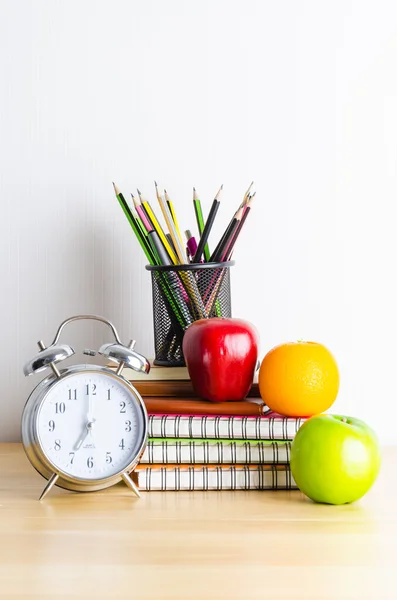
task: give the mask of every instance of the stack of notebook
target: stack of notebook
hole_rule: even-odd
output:
[[[289,463],[291,443],[304,419],[287,418],[269,411],[260,397],[257,383],[253,383],[247,399],[241,402],[229,402],[215,403],[198,399],[195,395],[185,367],[159,367],[153,366],[149,375],[140,375],[131,370],[124,370],[123,375],[132,382],[144,400],[149,416],[149,442],[140,462],[133,474],[141,490],[223,490],[244,489],[248,490],[267,489],[277,490],[297,489],[291,474]]]

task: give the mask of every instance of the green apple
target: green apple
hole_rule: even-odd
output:
[[[300,427],[292,444],[290,464],[292,474],[299,489],[310,498],[317,502],[333,504],[341,504],[353,502],[362,497],[371,487],[375,481],[379,472],[381,460],[379,445],[374,431],[365,423],[358,419],[348,417],[326,414],[320,414],[309,419]]]

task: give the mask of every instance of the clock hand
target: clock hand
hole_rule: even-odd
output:
[[[93,419],[93,410],[92,412],[93,407],[92,400],[92,396],[90,392],[90,386],[91,384],[89,382],[88,387],[88,416],[87,414],[88,421],[92,421]]]
[[[90,436],[95,423],[95,419],[92,420],[87,422],[86,427],[85,425],[86,430],[81,436],[78,441],[75,445],[74,449],[78,451],[88,436]]]

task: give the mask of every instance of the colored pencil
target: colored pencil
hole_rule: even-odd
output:
[[[234,215],[228,226],[221,237],[217,245],[210,258],[210,262],[218,262],[221,260],[221,256],[220,252],[223,245],[224,247],[225,240],[230,236],[230,232],[234,224]],[[239,207],[239,208],[244,207],[250,195],[250,191],[254,182],[252,181],[250,185],[244,195],[243,200]],[[255,191],[254,194],[255,196]]]
[[[167,281],[178,300],[178,304],[187,325],[192,324],[192,318],[186,303],[189,299],[189,298],[177,274],[173,271],[166,271],[161,274]],[[148,233],[148,237],[153,247],[154,253],[157,254],[159,260],[159,264],[165,266],[169,266],[172,264],[156,231],[152,230]]]
[[[143,224],[139,216],[131,209],[131,212],[140,230],[142,236],[148,243],[147,236],[147,230]]]
[[[162,291],[166,298],[165,303],[170,310],[169,311],[171,321],[175,321],[173,317],[177,318],[177,322],[182,328],[181,333],[192,321],[189,311],[180,310],[180,304],[186,305],[181,298],[181,293],[175,290],[175,285],[164,277],[160,272],[155,275],[159,282]],[[143,225],[139,226],[139,218],[135,217],[118,187],[113,183],[115,194],[147,258],[150,265],[161,265],[161,260],[156,251],[150,243],[143,230]]]
[[[199,318],[205,318],[207,317],[203,302],[197,286],[197,283],[192,273],[188,271],[185,272],[181,271],[180,276],[190,297],[191,302],[196,311]],[[174,224],[170,215],[168,207],[164,199],[158,193],[158,199],[163,215],[172,238],[181,264],[187,264],[187,259],[186,254],[182,245],[179,241]]]
[[[225,241],[224,245],[221,250],[220,259],[221,263],[222,262],[226,261],[232,250],[235,242],[237,238],[236,237],[238,231],[242,221],[244,213],[244,207],[240,207],[236,213],[233,220],[234,222],[230,232],[229,237]]]
[[[197,263],[199,262],[214,222],[220,204],[219,197],[223,188],[223,184],[217,193],[213,202],[207,219],[202,233],[198,244],[198,248],[192,262]]]
[[[180,264],[186,264],[187,257],[181,242],[179,239],[176,229],[167,205],[164,199],[160,194],[156,185],[156,192],[158,201],[164,218],[170,234],[172,238]]]
[[[233,235],[233,238],[231,242],[231,247],[225,255],[225,260],[230,260],[231,256],[233,252],[233,248],[238,238],[251,209],[251,205],[253,197],[255,196],[255,192],[250,197],[243,208],[243,213],[241,217],[240,221]]]
[[[177,219],[175,211],[173,204],[168,195],[166,190],[164,190],[164,196],[168,206],[171,217],[175,226],[176,231],[180,242],[182,246],[183,243],[182,238]],[[156,181],[155,184],[157,186]]]
[[[173,264],[177,264],[178,262],[177,258],[168,241],[164,233],[162,228],[157,219],[148,202],[146,200],[141,204],[145,209],[150,221],[153,225],[153,229],[156,230]]]
[[[240,206],[240,208],[245,205],[246,202],[250,195],[250,192],[252,187],[254,183],[254,181],[252,181],[244,195],[243,201],[242,202]]]
[[[118,200],[128,221],[136,236],[148,260],[151,265],[155,265],[156,261],[151,248],[149,244],[143,236],[134,216],[125,199],[123,195],[115,183],[113,181],[113,185],[116,197]]]
[[[136,199],[132,193],[131,192],[131,196],[136,210],[141,221],[147,232],[151,231],[153,229],[153,225],[150,223],[148,218],[142,207],[141,202]]]
[[[171,235],[169,233],[165,233],[165,235],[175,255],[176,255],[176,250],[173,243]]]
[[[204,230],[205,225],[203,216],[202,211],[201,203],[196,190],[193,186],[193,202],[196,218],[199,234],[201,236]],[[210,260],[210,253],[208,243],[204,247],[204,255],[207,262]]]
[[[244,213],[244,207],[240,207],[232,220],[232,227],[230,228],[230,232],[220,249],[219,260],[218,262],[224,262],[228,261],[231,254],[238,235],[237,232],[239,229]],[[219,290],[224,278],[226,271],[225,269],[220,269],[215,271],[211,280],[203,296],[206,311],[210,316],[215,302],[218,296]]]
[[[219,190],[212,204],[206,222],[204,222],[201,205],[196,189],[193,187],[193,200],[196,219],[200,234],[199,244],[187,229],[186,233],[187,245],[183,244],[175,209],[166,191],[162,197],[155,182],[157,198],[169,232],[165,233],[149,203],[137,189],[139,199],[131,195],[136,212],[126,200],[117,186],[113,183],[115,194],[144,252],[149,264],[170,266],[188,264],[187,255],[191,262],[199,262],[203,254],[206,261],[222,263],[231,260],[235,245],[250,211],[255,192],[251,193],[253,182],[248,187],[239,208],[226,228],[213,253],[209,254],[208,239],[220,205],[219,199],[223,186]],[[191,272],[182,270],[178,272],[170,271],[156,272],[155,276],[159,283],[160,289],[166,300],[171,320],[182,332],[193,320],[217,314],[220,316],[219,291],[225,276],[227,269],[220,267],[213,272],[210,283],[206,284],[200,273],[196,276]],[[179,344],[181,339],[176,329],[175,335],[171,329],[167,348]]]
[[[236,229],[237,224],[237,213],[244,210],[240,207],[233,217],[224,233],[221,238],[216,248],[211,256],[211,262],[222,262],[222,258],[224,253],[225,248],[230,241],[232,236]]]

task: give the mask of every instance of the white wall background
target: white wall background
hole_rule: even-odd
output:
[[[153,178],[167,188],[177,207],[184,228],[195,227],[190,192],[195,184],[207,209],[219,185],[224,182],[224,195],[213,240],[230,218],[252,178],[257,190],[254,210],[234,255],[237,261],[233,274],[234,315],[252,320],[261,332],[262,355],[279,342],[303,338],[321,341],[333,351],[341,368],[341,390],[333,411],[361,417],[373,425],[383,442],[397,442],[396,320],[397,70],[397,4],[391,1],[245,0],[109,0],[0,0],[0,175],[1,387],[0,440],[18,440],[20,416],[26,397],[40,376],[24,380],[21,367],[37,350],[37,339],[51,340],[61,320],[78,312],[97,312],[113,320],[126,341],[133,335],[141,352],[153,355],[150,285],[143,255],[113,195],[111,180],[115,180],[126,195],[138,186],[149,198],[154,198]],[[106,328],[80,325],[71,327],[62,339],[81,348],[109,339]]]

